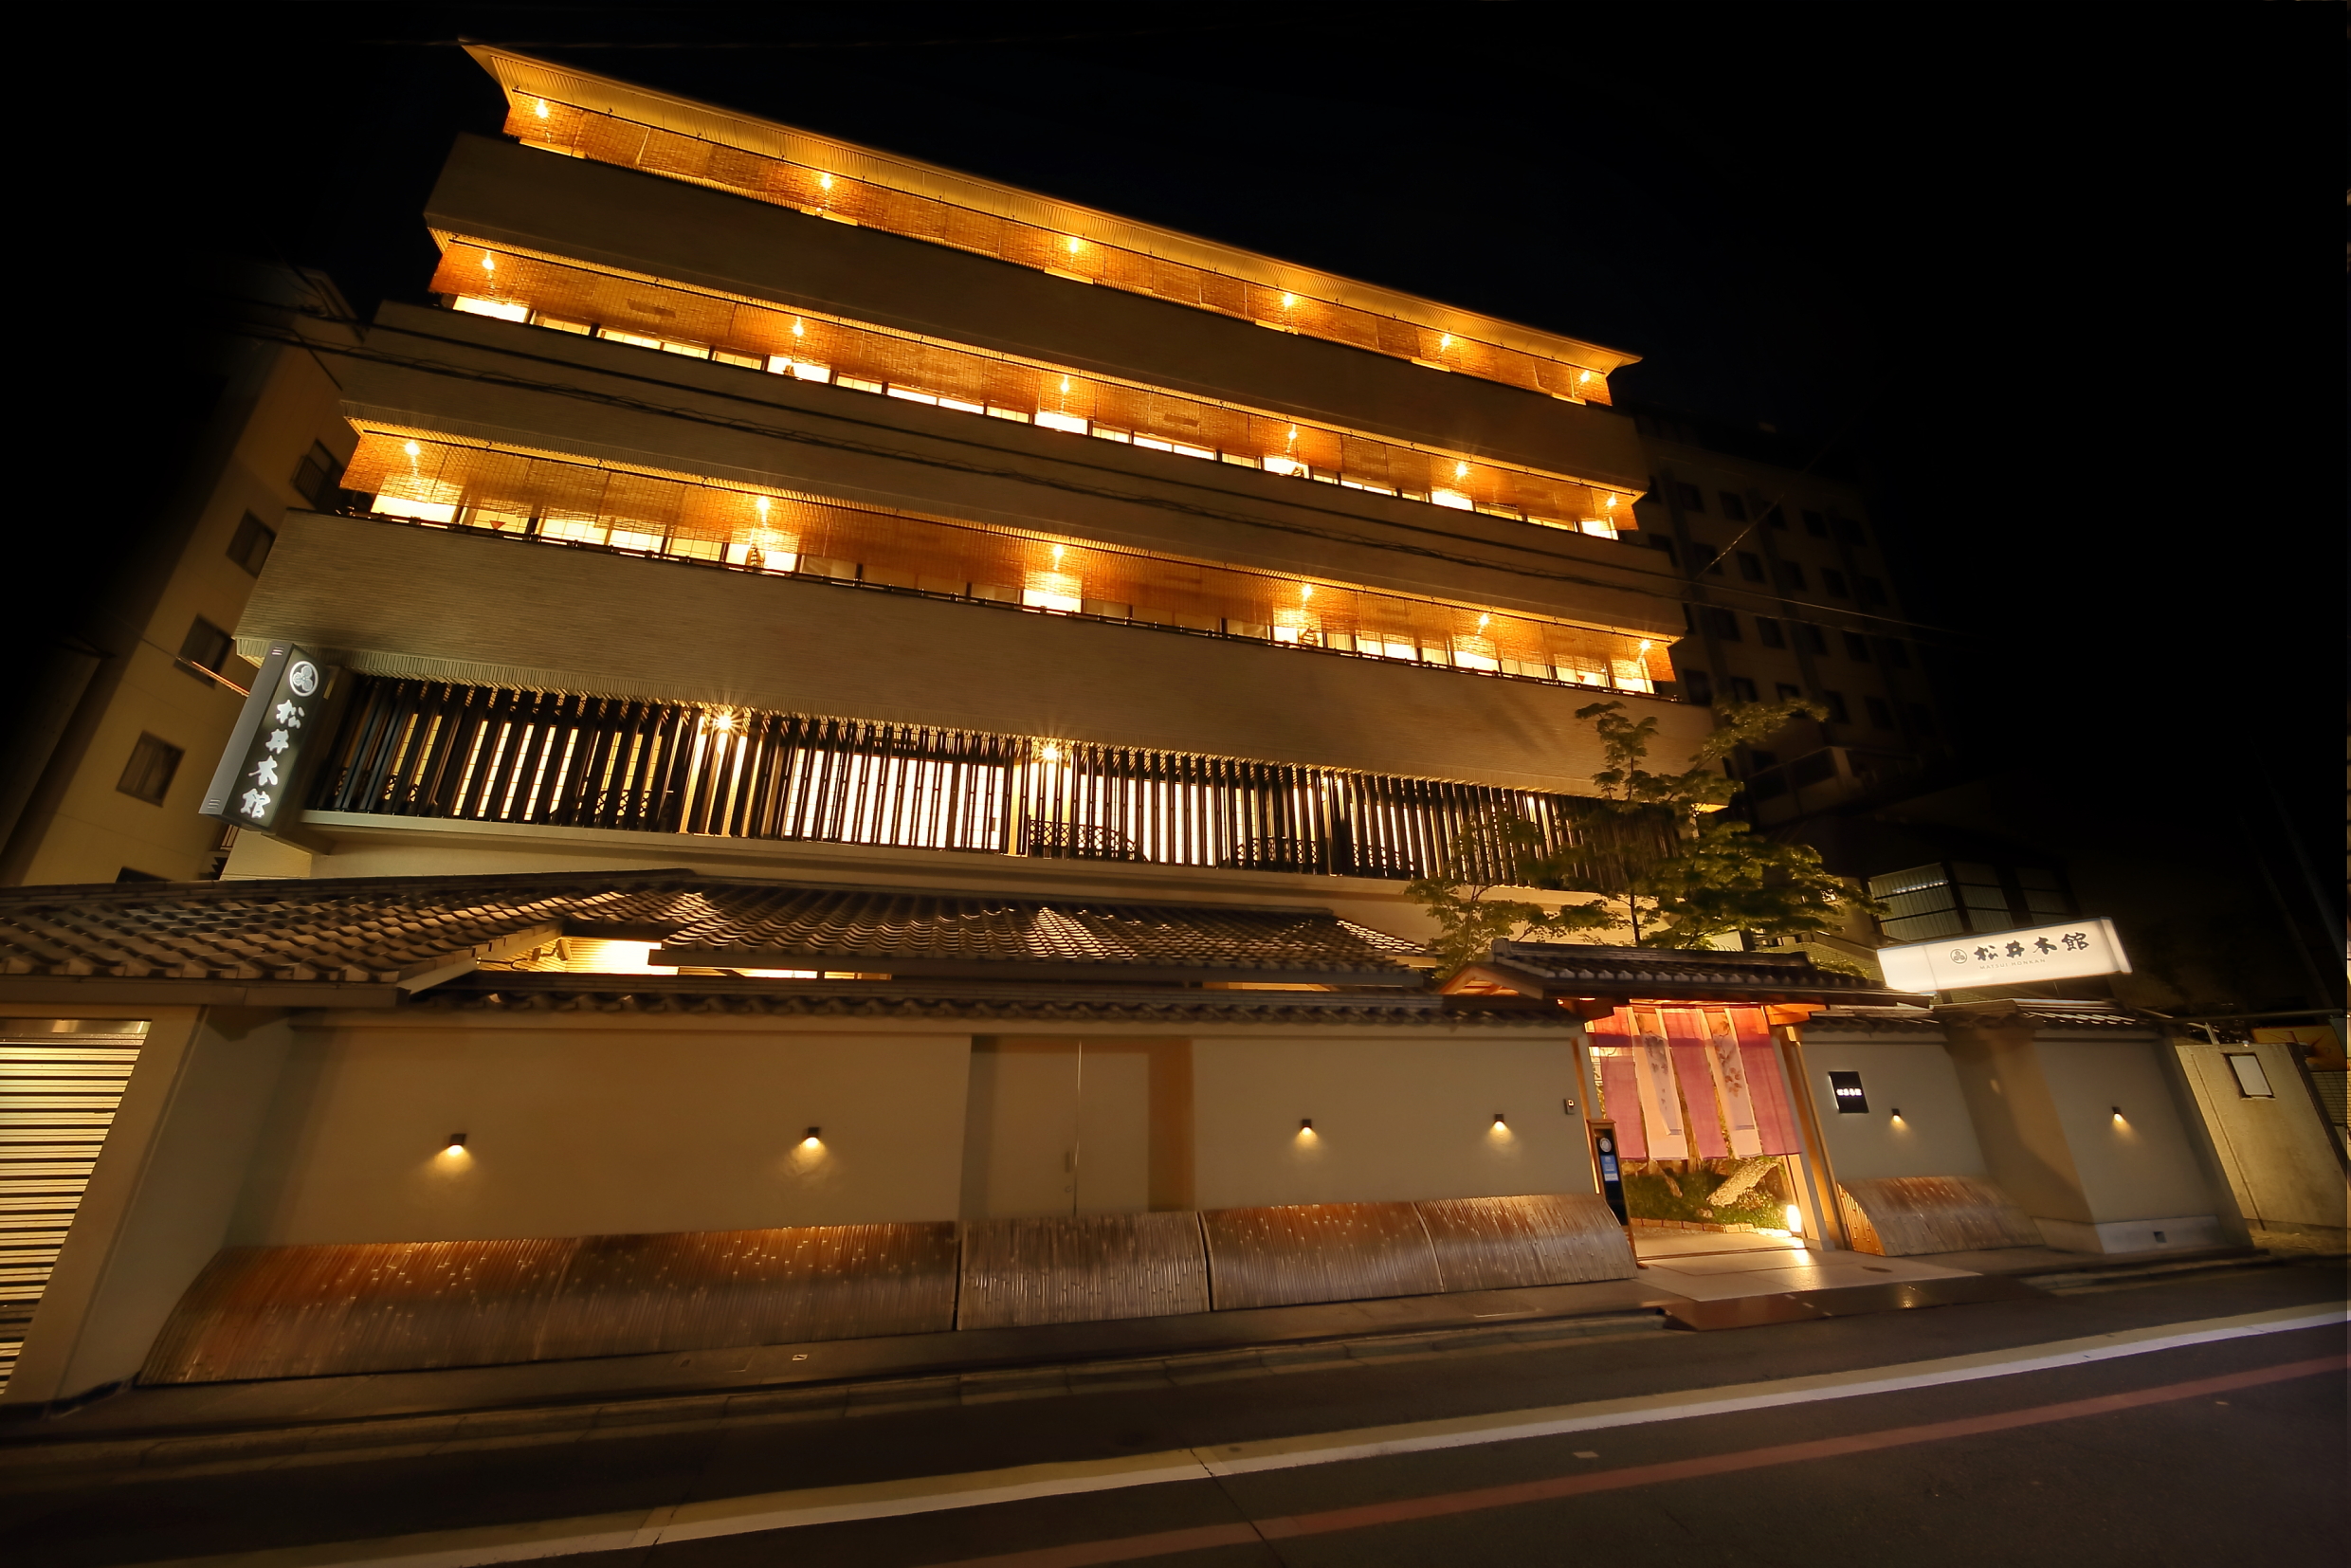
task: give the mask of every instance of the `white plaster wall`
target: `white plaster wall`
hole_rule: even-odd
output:
[[[1343,1036],[1303,1039],[1194,1039],[1195,1190],[1200,1209],[1345,1201],[1387,1201],[1595,1190],[1580,1118],[1564,1112],[1562,1099],[1580,1099],[1572,1036],[1492,1034]],[[1311,1140],[1298,1136],[1302,1117],[1315,1121]],[[1504,1133],[1491,1126],[1497,1110],[1508,1118]]]
[[[1804,1061],[1813,1076],[1812,1091],[1835,1173],[1843,1180],[1918,1176],[1984,1177],[1987,1166],[1952,1059],[1939,1037],[1871,1043],[1824,1033],[1806,1036]],[[1839,1114],[1827,1074],[1832,1071],[1859,1071],[1869,1108],[1866,1114]],[[1903,1114],[1898,1123],[1891,1114],[1897,1107]]]
[[[957,1212],[969,1035],[791,1030],[759,1019],[638,1019],[549,1015],[514,1019],[439,1015],[392,1023],[346,1014],[300,1033],[237,1212],[231,1239],[244,1244],[341,1243],[673,1231],[955,1218]],[[448,1134],[469,1135],[464,1155],[444,1153]],[[799,1146],[809,1125],[823,1127],[821,1149]]]
[[[2048,1088],[2074,1162],[2092,1224],[2168,1216],[2213,1215],[2218,1205],[2200,1176],[2200,1161],[2180,1121],[2172,1088],[2157,1052],[2170,1048],[2158,1039],[2078,1040],[2042,1038],[2035,1046]],[[2118,1123],[2111,1109],[2120,1104],[2123,1118]]]

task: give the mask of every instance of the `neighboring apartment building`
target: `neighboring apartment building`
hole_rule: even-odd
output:
[[[212,299],[220,322],[206,345],[213,395],[181,483],[167,496],[123,495],[122,509],[161,508],[149,529],[128,519],[109,574],[96,581],[44,582],[48,596],[87,595],[54,646],[31,649],[26,663],[26,713],[0,771],[0,884],[194,880],[219,875],[234,831],[198,814],[199,801],[244,702],[254,665],[236,655],[232,636],[288,511],[338,504],[337,479],[355,439],[326,360],[287,339],[296,330],[324,343],[351,341],[350,311],[322,275],[252,264],[223,274]]]
[[[53,1255],[10,1400],[67,1395],[133,1373],[176,1381],[692,1348],[1623,1278],[1634,1265],[1594,1158],[1604,1106],[1656,1158],[1766,1161],[1741,1179],[1771,1220],[1828,1243],[1877,1234],[1837,1187],[1795,1029],[1832,1003],[1901,1000],[1790,955],[1533,954],[1431,991],[1406,882],[1444,866],[1464,828],[1504,811],[1594,854],[1595,742],[1575,710],[1609,699],[1654,720],[1668,757],[1711,726],[1684,684],[1766,675],[1675,652],[1692,583],[1659,553],[1629,544],[1649,482],[1638,433],[1607,401],[1625,355],[497,50],[476,50],[509,95],[508,139],[461,138],[428,204],[442,308],[388,303],[358,340],[322,344],[351,443],[333,502],[288,511],[235,635],[260,673],[211,798],[245,830],[215,886],[63,888],[0,899],[1,982],[23,1058],[115,1085],[118,1127],[57,1134]],[[2079,1156],[2112,1190],[2048,1177],[2031,1198],[2098,1248],[2160,1211],[2183,1242],[2225,1228],[2131,1019],[2084,1018],[2147,1118],[2141,1142]],[[2115,1095],[2108,1066],[2045,1083],[2028,1018],[1998,1019],[2013,1094]],[[481,1308],[421,1339],[388,1326],[456,1291]],[[1946,1067],[1910,1103],[1966,1121],[1959,1080]],[[1929,1145],[1956,1178],[1986,1169],[1972,1135]],[[1959,1201],[2006,1237],[2031,1221],[1969,1187]]]

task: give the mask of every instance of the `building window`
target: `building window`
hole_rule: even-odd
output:
[[[119,792],[151,804],[162,804],[183,756],[182,750],[150,734],[142,734],[137,740],[117,786]]]
[[[1837,537],[1847,543],[1857,546],[1866,543],[1866,535],[1862,524],[1857,520],[1838,519],[1835,524]]]
[[[1850,722],[1849,710],[1844,695],[1834,690],[1824,690],[1820,696],[1828,708],[1830,720],[1841,724]]]
[[[1723,515],[1727,520],[1744,521],[1747,515],[1743,500],[1734,492],[1725,490],[1718,493]]]
[[[1925,703],[1911,702],[1904,707],[1910,729],[1916,734],[1922,736],[1932,736],[1936,728],[1931,710]]]
[[[1850,597],[1845,574],[1837,569],[1824,567],[1820,570],[1824,587],[1832,595],[1843,598]]]
[[[1774,505],[1765,514],[1765,522],[1774,529],[1786,530],[1789,525],[1780,507]]]
[[[2072,904],[2057,873],[2050,869],[2034,867],[2019,867],[2014,872],[2027,916],[2034,922],[2062,921],[2073,913]]]
[[[1809,623],[1795,623],[1803,646],[1811,652],[1825,655],[1828,651],[1826,638],[1821,629]]]
[[[1804,591],[1808,586],[1804,570],[1800,564],[1789,561],[1776,562],[1778,571],[1779,586],[1784,590]]]
[[[321,443],[314,442],[312,448],[300,461],[292,482],[295,489],[318,510],[332,510],[344,470],[344,465]]]
[[[1678,564],[1678,554],[1674,541],[1668,536],[1653,532],[1648,532],[1642,536],[1650,547],[1665,554],[1668,559]]]
[[[228,552],[229,557],[250,574],[259,575],[275,542],[276,534],[251,512],[246,512],[239,522]]]
[[[1891,708],[1887,702],[1876,696],[1866,696],[1864,700],[1866,715],[1870,727],[1882,730],[1890,730],[1895,727]]]
[[[1829,529],[1827,521],[1821,513],[1808,510],[1802,513],[1806,532],[1813,537],[1825,538],[1829,537]]]
[[[1752,703],[1758,701],[1758,690],[1756,684],[1751,679],[1733,675],[1728,680],[1731,696],[1736,702]]]
[[[1681,506],[1685,511],[1701,514],[1704,512],[1703,493],[1699,487],[1693,484],[1677,482],[1675,488]]]
[[[1761,582],[1765,580],[1765,574],[1761,558],[1756,554],[1742,551],[1738,553],[1738,561],[1742,579],[1753,582]]]
[[[1857,662],[1869,662],[1871,657],[1868,639],[1861,634],[1846,630],[1842,635],[1847,657]]]
[[[1785,636],[1779,622],[1772,618],[1759,616],[1754,618],[1758,629],[1759,642],[1765,647],[1773,648],[1783,648],[1787,646]]]
[[[2014,918],[1996,868],[1977,863],[1952,863],[1924,866],[1868,879],[1869,895],[1888,905],[1888,914],[1880,920],[1884,934],[1895,942],[1928,940],[1965,932],[1985,933],[2016,929],[2020,922]]]
[[[1782,682],[1776,684],[1776,700],[1782,702],[1797,701],[1803,696],[1798,685]]]
[[[233,640],[228,633],[201,617],[197,617],[184,640],[178,656],[182,662],[210,673],[221,673],[233,647]]]
[[[1862,575],[1858,579],[1862,603],[1879,606],[1887,602],[1886,591],[1881,580],[1869,575]]]
[[[2257,1055],[2250,1052],[2224,1054],[2243,1098],[2274,1098],[2274,1093]]]
[[[1705,626],[1709,632],[1722,640],[1732,641],[1742,641],[1739,621],[1732,611],[1717,607],[1705,607],[1703,611]]]
[[[1682,673],[1682,683],[1690,702],[1700,705],[1710,705],[1714,700],[1712,682],[1708,672],[1702,670],[1686,670]]]
[[[1882,662],[1891,667],[1904,668],[1910,667],[1911,662],[1906,644],[1892,638],[1880,638],[1878,642],[1878,651]]]

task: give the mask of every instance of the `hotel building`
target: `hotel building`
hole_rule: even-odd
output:
[[[192,1381],[656,1352],[1627,1278],[1634,1262],[1594,1148],[1613,1123],[1645,1158],[1740,1163],[1753,1212],[1826,1248],[2037,1243],[1931,1013],[1793,955],[1515,948],[1436,992],[1405,887],[1496,812],[1531,820],[1555,847],[1605,857],[1584,703],[1612,699],[1655,722],[1668,760],[1711,728],[1707,700],[1748,673],[1688,647],[1714,603],[1650,534],[1691,550],[1688,506],[1657,507],[1641,433],[1609,404],[1624,354],[502,51],[475,50],[508,95],[506,135],[460,138],[428,202],[436,305],[387,303],[361,334],[319,348],[337,387],[335,491],[287,512],[233,634],[257,671],[205,807],[241,830],[216,884],[30,887],[0,894],[0,986],[15,1068],[50,1119],[7,1171],[28,1224],[13,1401],[66,1398],[129,1377]],[[2012,1095],[2068,1105],[2128,1077],[2149,1131],[2133,1151],[2051,1122],[2011,1163],[2050,1175],[2024,1203],[2076,1227],[2193,1214],[2182,1239],[2226,1231],[2149,1032],[2123,1014],[2061,1018],[2105,1064],[2058,1084],[2029,1012],[1982,1023]],[[1802,1061],[1805,1018],[1871,1010],[1944,1128],[1934,1144],[1842,1159]],[[1862,715],[1823,743],[1861,746],[1882,697],[1852,683]]]

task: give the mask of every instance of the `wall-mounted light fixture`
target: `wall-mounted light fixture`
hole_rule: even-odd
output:
[[[1493,1125],[1499,1127],[1506,1125],[1506,1119],[1504,1113],[1498,1111],[1493,1114],[1492,1121]]]
[[[461,1131],[448,1135],[444,1153],[461,1153],[465,1150],[469,1135]]]
[[[1904,1120],[1902,1110],[1898,1107],[1892,1107],[1889,1113],[1891,1121],[1899,1122]]]
[[[802,1147],[811,1147],[821,1145],[821,1127],[814,1125],[810,1125],[806,1130],[802,1142]]]
[[[2125,1120],[2119,1104],[2111,1106],[2111,1115],[2113,1121],[2120,1122]]]
[[[1299,1124],[1301,1134],[1311,1134],[1314,1130],[1314,1125],[1311,1118],[1302,1118]]]

